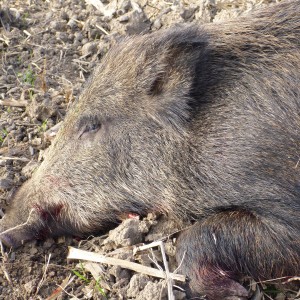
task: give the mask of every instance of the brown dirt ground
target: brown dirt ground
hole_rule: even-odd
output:
[[[103,1],[105,7],[98,9],[82,0],[35,0],[19,1],[1,0],[0,5],[0,181],[0,200],[3,213],[13,191],[26,180],[42,158],[44,151],[51,141],[51,134],[57,124],[63,120],[70,104],[79,94],[91,71],[115,41],[125,34],[136,34],[154,31],[182,22],[213,22],[237,16],[258,6],[267,5],[276,1],[246,0],[194,0],[190,1],[178,0],[174,1],[152,0],[119,0]],[[167,292],[165,282],[115,266],[111,267],[67,261],[68,245],[96,252],[107,253],[114,257],[138,262],[146,266],[162,265],[161,253],[156,249],[132,255],[132,246],[139,243],[155,241],[177,230],[176,224],[162,216],[149,215],[143,221],[136,218],[127,219],[117,228],[105,236],[95,237],[82,241],[71,238],[48,239],[44,241],[33,241],[16,250],[2,249],[2,258],[0,272],[0,299],[167,299]],[[264,293],[258,294],[252,299],[296,299],[296,290],[280,290],[268,286]],[[171,270],[175,270],[173,236],[166,240],[165,246]],[[185,299],[185,293],[175,288],[175,299]]]

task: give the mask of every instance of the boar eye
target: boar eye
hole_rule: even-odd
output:
[[[85,128],[83,133],[90,132],[95,132],[99,130],[101,126],[101,124],[99,123],[95,123],[91,124],[88,124]]]
[[[93,122],[95,123],[90,123],[84,126],[79,136],[79,138],[81,138],[86,135],[92,134],[98,132],[101,127],[101,123],[99,122]]]

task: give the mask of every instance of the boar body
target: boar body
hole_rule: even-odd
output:
[[[128,38],[112,48],[92,75],[82,94],[70,110],[44,161],[32,177],[17,192],[8,211],[1,221],[1,241],[12,246],[19,246],[21,242],[43,236],[64,234],[85,235],[102,230],[117,220],[125,212],[143,215],[151,211],[163,213],[179,220],[187,220],[195,224],[178,236],[177,261],[183,260],[181,269],[190,279],[187,288],[191,296],[207,295],[207,299],[247,299],[248,293],[236,280],[247,275],[259,280],[285,276],[299,275],[300,261],[300,152],[300,0],[281,3],[234,21],[218,24],[180,26],[148,35]]]

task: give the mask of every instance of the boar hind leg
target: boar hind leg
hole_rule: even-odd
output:
[[[273,220],[271,216],[261,216],[247,210],[234,208],[216,211],[207,216],[180,234],[177,243],[177,260],[181,265],[180,271],[188,276],[187,292],[192,298],[201,295],[206,295],[205,299],[218,300],[248,299],[248,291],[236,281],[244,276],[250,276],[257,280],[276,278],[283,276],[295,275],[299,269],[299,262],[297,258],[300,250],[299,241],[297,241],[297,230],[288,225],[285,220],[280,222],[277,218]]]

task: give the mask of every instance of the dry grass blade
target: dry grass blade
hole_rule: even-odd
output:
[[[166,279],[168,290],[168,299],[171,300],[175,299],[173,292],[173,281],[171,277],[170,276],[169,268],[168,265],[165,251],[164,244],[162,241],[158,241],[149,244],[138,247],[135,248],[134,252],[137,251],[141,251],[150,248],[156,247],[158,246],[160,248],[162,256],[164,267],[165,267]]]
[[[141,264],[131,262],[124,260],[103,256],[103,255],[82,250],[71,247],[69,247],[69,252],[67,258],[70,259],[78,259],[97,262],[106,264],[119,266],[123,268],[129,269],[134,271],[155,277],[166,279],[166,273],[162,271],[152,268],[140,265]],[[186,280],[185,276],[177,274],[170,273],[170,278],[178,281],[185,282]]]
[[[290,278],[285,282],[299,281],[300,281],[300,276],[296,276],[294,277]]]
[[[15,160],[27,162],[31,160],[28,159],[23,157],[24,158],[20,157],[12,157],[0,156],[0,160]]]
[[[47,271],[49,266],[49,264],[51,257],[51,252],[48,257],[47,261],[44,267],[44,270],[42,278],[39,283],[37,287],[35,295],[37,295],[45,280]]]
[[[105,30],[102,26],[98,25],[96,25],[97,28],[101,30],[104,34],[109,35],[109,32]]]
[[[0,105],[6,106],[21,107],[26,107],[27,105],[27,101],[23,101],[9,100],[0,100]]]
[[[12,285],[12,281],[9,274],[6,269],[5,264],[5,263],[7,260],[8,259],[7,254],[4,250],[2,242],[0,240],[0,250],[1,248],[2,261],[1,268],[3,272],[5,277],[10,285]]]
[[[85,0],[86,3],[92,5],[105,16],[113,16],[114,11],[115,13],[114,5],[112,5],[112,6],[108,4],[109,5],[105,5],[99,0]]]
[[[54,290],[52,294],[45,300],[54,300],[58,298],[62,293],[63,292],[65,292],[65,288],[74,280],[75,276],[73,276],[70,280],[71,275],[69,275],[69,276],[65,278],[60,286],[58,286],[58,288]]]

